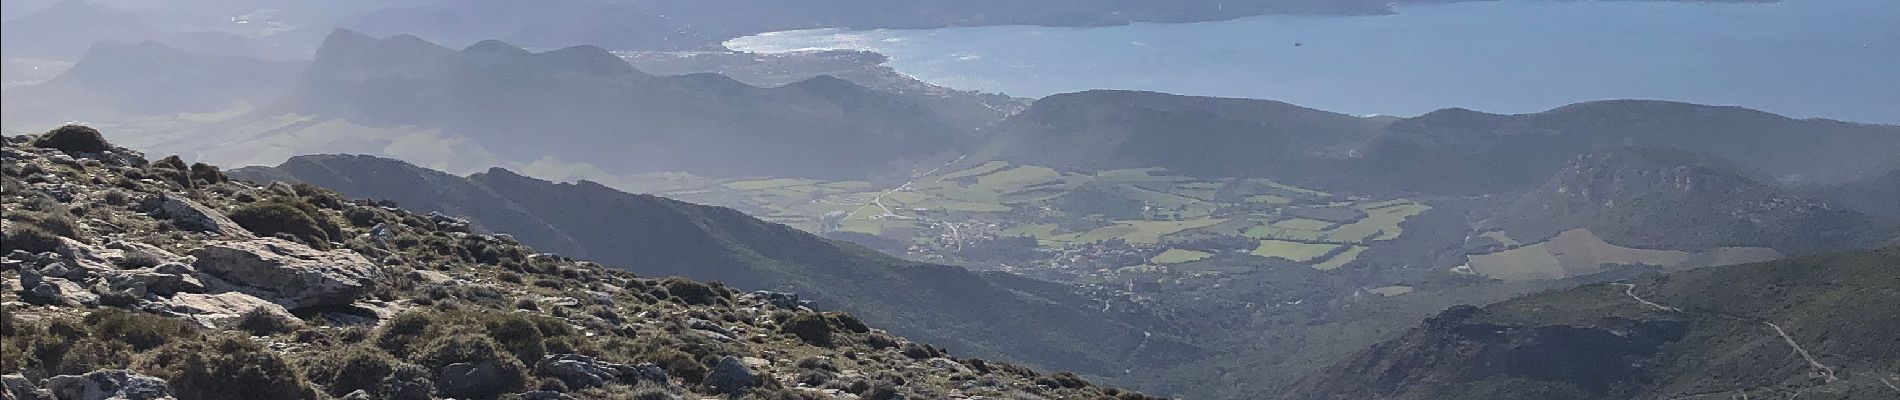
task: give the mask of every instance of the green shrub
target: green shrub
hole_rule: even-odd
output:
[[[364,346],[350,346],[339,349],[322,352],[303,363],[303,371],[313,382],[321,386],[332,396],[343,396],[358,389],[374,394],[381,394],[383,381],[394,374],[400,362],[378,349]]]
[[[255,336],[268,336],[283,333],[293,332],[301,325],[301,321],[295,320],[278,313],[268,312],[261,308],[257,308],[247,312],[241,315],[237,328]]]
[[[679,277],[670,277],[660,283],[667,294],[672,298],[689,305],[717,305],[722,296],[713,288],[706,284]]]
[[[688,384],[700,384],[710,371],[703,363],[686,353],[670,348],[661,348],[646,355],[645,361],[654,363],[671,375],[679,377]]]
[[[110,145],[99,131],[90,127],[79,125],[66,125],[48,132],[35,139],[32,144],[36,147],[56,149],[71,153],[99,153],[110,149]]]
[[[543,333],[530,318],[518,313],[496,313],[489,315],[484,324],[487,336],[494,340],[517,359],[525,363],[539,361],[547,352]]]
[[[485,391],[477,389],[458,390],[438,384],[438,394],[448,397],[490,399],[505,393],[518,391],[524,388],[527,378],[527,369],[523,363],[505,352],[499,343],[484,335],[466,332],[448,334],[432,339],[418,351],[420,364],[438,372],[450,364],[467,363],[493,365],[499,369],[499,379],[487,385],[496,391]]]
[[[194,163],[189,168],[190,177],[195,181],[207,184],[212,184],[228,182],[229,180],[217,167],[201,163]]]
[[[8,226],[4,231],[0,231],[0,252],[8,252],[19,250],[35,253],[55,251],[63,242],[59,236],[36,226],[21,224]]]
[[[308,385],[301,373],[269,349],[245,337],[233,335],[221,335],[204,340],[174,343],[158,349],[140,361],[136,369],[167,380],[175,396],[182,399],[220,400],[282,399],[286,400],[319,399],[320,395]]]
[[[177,341],[196,339],[199,335],[196,326],[173,318],[106,308],[86,316],[84,320],[90,327],[93,337],[100,339],[121,342],[131,346],[134,350],[145,351]]]
[[[377,335],[376,342],[378,346],[391,354],[404,357],[425,341],[424,337],[431,325],[435,324],[438,316],[436,312],[425,310],[412,310],[397,315],[385,323]]]
[[[327,217],[314,207],[307,203],[292,197],[279,197],[268,200],[250,203],[238,207],[228,215],[232,220],[248,230],[263,236],[274,236],[280,234],[287,234],[295,237],[298,241],[318,248],[327,249],[330,242],[340,236],[340,229],[332,223],[328,223]]]
[[[792,317],[781,325],[780,332],[793,334],[801,340],[809,344],[826,347],[831,347],[834,343],[832,328],[830,320],[819,314],[804,313]]]

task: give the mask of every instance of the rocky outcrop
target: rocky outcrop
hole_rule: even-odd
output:
[[[557,354],[548,356],[536,364],[535,368],[539,372],[559,379],[570,388],[582,388],[603,386],[612,383],[635,384],[639,382],[649,382],[663,385],[667,380],[665,372],[652,364],[644,364],[633,366],[604,362],[588,356],[572,354]]]
[[[371,291],[384,273],[382,268],[350,250],[320,251],[301,244],[274,238],[214,242],[190,253],[198,259],[194,264],[201,271],[240,286],[242,290],[277,303],[291,309],[322,306],[347,305]]]
[[[219,212],[186,198],[167,194],[156,198],[152,213],[156,217],[169,219],[180,228],[193,231],[235,236],[250,236],[250,232]]]
[[[168,311],[183,315],[206,328],[222,330],[232,329],[239,326],[247,314],[254,312],[260,312],[275,316],[281,321],[297,321],[296,317],[288,312],[283,306],[251,295],[235,292],[228,292],[216,294],[204,294],[188,293],[175,295],[163,303]]]
[[[166,380],[122,370],[100,370],[81,375],[65,375],[48,378],[44,386],[57,400],[171,400]]]

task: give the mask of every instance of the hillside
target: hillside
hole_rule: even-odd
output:
[[[10,398],[72,398],[76,392],[140,399],[523,398],[546,399],[587,398],[932,398],[994,397],[1144,399],[1138,394],[1093,386],[1071,374],[1043,374],[1005,363],[960,357],[868,327],[850,314],[814,311],[795,294],[741,291],[679,278],[654,279],[532,249],[505,235],[470,232],[467,222],[437,214],[420,215],[382,203],[352,200],[314,186],[230,181],[213,166],[143,158],[138,152],[110,145],[92,128],[68,126],[45,135],[7,138],[4,150],[4,251],[4,324],[0,324],[0,391]],[[663,243],[692,244],[668,237]]]
[[[983,150],[973,158],[1087,171],[1112,169],[1159,167],[1196,176],[1278,176],[1282,174],[1299,174],[1304,161],[1347,157],[1357,145],[1377,135],[1380,121],[1304,108],[1285,103],[1263,100],[1183,96],[1149,92],[1098,90],[1049,96],[1034,102],[1029,109],[1008,118],[994,127]]]
[[[1743,168],[1715,157],[1673,149],[1650,147],[1610,147],[1577,157],[1543,184],[1516,199],[1494,217],[1493,224],[1521,242],[1539,242],[1572,229],[1587,229],[1610,243],[1629,247],[1698,251],[1721,247],[1768,247],[1787,253],[1861,248],[1888,237],[1874,217],[1766,183],[1744,174]]]
[[[1900,297],[1900,249],[1892,247],[1644,277],[1623,283],[1596,284],[1528,296],[1481,308],[1464,306],[1447,310],[1397,339],[1387,341],[1303,380],[1286,399],[1651,399],[1780,398],[1890,399],[1900,390],[1893,387],[1900,373],[1900,332],[1891,329],[1900,319],[1890,308]]]
[[[1451,193],[1488,193],[1532,186],[1564,167],[1567,160],[1602,146],[1641,145],[1684,149],[1731,160],[1761,171],[1778,180],[1834,182],[1856,179],[1880,170],[1879,165],[1900,150],[1900,126],[1861,124],[1818,119],[1800,120],[1743,108],[1641,100],[1613,100],[1578,103],[1538,113],[1511,115],[1491,114],[1462,109],[1447,109],[1396,121],[1367,149],[1363,171],[1392,186],[1415,191]]]
[[[772,88],[758,88],[712,74],[658,77],[642,73],[600,47],[580,46],[535,53],[496,40],[483,41],[457,52],[407,35],[378,39],[341,29],[330,35],[302,80],[289,95],[262,109],[220,124],[219,143],[233,143],[306,132],[310,140],[383,130],[425,130],[468,143],[508,161],[582,164],[611,175],[659,171],[682,171],[714,176],[751,175],[853,177],[879,172],[902,160],[928,157],[960,148],[969,135],[933,113],[914,104],[834,78],[820,77]],[[316,146],[296,147],[299,152],[352,151],[356,149]],[[173,147],[205,149],[209,147],[186,144]],[[339,124],[357,128],[334,130]]]
[[[94,45],[69,69],[49,81],[6,90],[2,104],[10,126],[57,124],[66,121],[102,121],[141,116],[165,116],[188,113],[213,113],[250,105],[263,105],[286,93],[304,68],[301,62],[276,62],[244,57],[210,55],[184,51],[161,43],[148,41],[136,43],[102,42]]]
[[[848,310],[869,322],[964,352],[1005,357],[1046,366],[1099,374],[1115,372],[1107,368],[1135,355],[1164,361],[1190,358],[1196,350],[1175,344],[1159,331],[1151,341],[1135,326],[1144,316],[1100,313],[1098,303],[1075,296],[1039,295],[1022,284],[1028,279],[984,277],[956,267],[913,263],[847,243],[829,240],[783,225],[765,222],[731,209],[691,204],[654,196],[627,194],[591,182],[553,183],[498,169],[462,178],[392,160],[363,156],[304,156],[274,168],[245,168],[231,173],[245,179],[298,181],[336,190],[351,196],[386,199],[413,209],[467,217],[477,227],[512,235],[526,244],[551,249],[649,276],[684,276],[742,287],[794,292],[823,306]],[[1087,339],[1075,337],[1072,332],[1093,332]]]
[[[612,49],[669,50],[704,50],[717,43],[666,17],[645,12],[629,4],[591,0],[518,1],[514,0],[464,0],[460,1],[441,1],[420,5],[381,8],[350,17],[338,24],[342,27],[375,35],[413,34],[437,42],[463,46],[490,39],[498,39],[534,48],[556,48],[578,43],[585,43]]]

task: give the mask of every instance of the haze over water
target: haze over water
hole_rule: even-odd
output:
[[[1503,113],[1533,112],[1575,102],[1611,98],[1647,98],[1752,107],[1795,117],[1823,117],[1863,122],[1900,123],[1900,0],[1793,0],[1772,4],[1726,4],[1687,2],[1564,2],[1509,0],[1408,7],[1384,16],[1262,16],[1222,22],[1082,28],[1015,26],[859,31],[828,29],[769,33],[726,42],[732,49],[767,53],[814,49],[865,49],[887,54],[897,70],[946,86],[1033,97],[1096,88],[1133,89],[1199,95],[1265,98],[1350,114],[1414,115],[1451,106]]]

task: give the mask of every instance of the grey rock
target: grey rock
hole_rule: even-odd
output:
[[[772,305],[782,309],[795,310],[802,306],[809,304],[809,302],[800,300],[799,296],[795,293],[786,293],[760,290],[752,292],[748,295],[763,303]]]
[[[261,291],[256,295],[271,299],[291,309],[349,304],[371,291],[384,274],[384,269],[350,250],[319,251],[301,244],[274,238],[259,238],[247,240],[215,242],[190,253],[198,259],[193,265],[199,270],[228,282]]]
[[[130,292],[141,296],[146,293],[169,297],[179,293],[201,293],[206,290],[206,286],[196,278],[188,274],[159,272],[155,269],[143,269],[141,270],[109,271],[103,274],[104,281],[109,289]]]
[[[206,328],[224,330],[236,328],[246,312],[259,311],[276,315],[288,321],[301,321],[280,305],[247,294],[235,292],[213,294],[180,293],[162,302],[170,312],[182,315]]]
[[[23,299],[44,304],[78,305],[93,306],[98,304],[98,296],[84,287],[69,280],[61,278],[46,277],[36,286],[28,287],[22,295]]]
[[[0,396],[8,399],[29,400],[49,400],[53,399],[51,392],[40,388],[31,380],[19,374],[0,376]]]
[[[708,374],[705,379],[706,384],[723,393],[728,393],[732,394],[741,393],[759,384],[757,375],[739,359],[731,356],[726,356],[719,361]]]
[[[44,385],[58,400],[168,400],[173,398],[168,394],[168,386],[164,380],[154,377],[136,374],[125,370],[100,370],[81,375],[65,375],[48,378]]]
[[[339,398],[339,400],[375,400],[369,393],[361,389],[349,393]]]
[[[502,390],[501,383],[503,381],[500,368],[492,363],[483,362],[481,363],[454,363],[443,367],[436,381],[440,395],[448,397],[477,397],[496,392]]]
[[[576,389],[603,386],[608,383],[620,381],[620,375],[630,375],[637,372],[634,367],[602,362],[592,357],[573,354],[557,354],[551,355],[536,363],[536,368],[540,373],[559,379],[571,388]]]
[[[250,236],[251,233],[218,211],[182,197],[166,194],[157,198],[152,213],[154,217],[170,219],[177,226],[187,230],[237,236]]]
[[[521,395],[521,400],[572,400],[573,398],[560,392],[543,390],[526,392]]]

